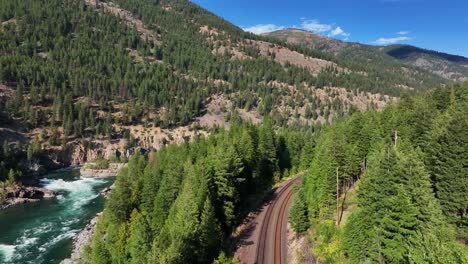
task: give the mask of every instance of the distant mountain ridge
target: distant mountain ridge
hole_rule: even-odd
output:
[[[410,64],[430,71],[444,78],[456,81],[468,81],[468,58],[462,56],[449,54],[441,52],[419,48],[409,45],[392,45],[383,49],[389,55],[406,64]]]
[[[410,65],[429,72],[450,81],[468,81],[468,59],[462,56],[449,54],[441,52],[423,49],[409,45],[405,45],[375,46],[358,43],[346,42],[340,40],[328,38],[308,31],[291,28],[286,29],[263,34],[265,36],[270,37],[293,44],[318,50],[326,53],[330,53],[343,59],[353,61],[359,63],[384,63],[390,65],[397,66],[396,61],[406,65]]]

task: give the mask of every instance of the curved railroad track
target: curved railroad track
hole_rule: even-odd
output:
[[[293,186],[300,177],[295,177],[282,186],[280,190],[276,192],[270,204],[268,205],[262,222],[258,240],[258,244],[256,252],[255,263],[260,264],[272,264],[270,263],[279,264],[284,263],[283,258],[285,259],[283,248],[285,237],[282,235],[285,234],[285,225],[287,221],[287,210],[293,194]]]

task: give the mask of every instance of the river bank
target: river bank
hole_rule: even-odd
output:
[[[85,227],[85,228],[78,233],[73,240],[73,247],[72,252],[70,258],[67,258],[61,261],[60,264],[78,264],[82,262],[83,258],[83,252],[85,247],[91,240],[94,235],[98,221],[99,217],[102,213],[98,213]]]
[[[120,171],[128,165],[127,163],[110,163],[107,168],[95,168],[95,163],[90,162],[83,165],[80,169],[80,173],[81,177],[88,178],[93,178],[110,177],[114,177],[118,175]]]
[[[53,172],[44,176],[40,180],[40,186],[54,192],[56,197],[49,199],[43,199],[37,202],[16,205],[0,211],[0,263],[38,263],[57,264],[72,254],[73,244],[73,238],[81,232],[97,214],[103,211],[105,199],[100,192],[109,188],[116,178],[81,178],[78,168]]]
[[[100,211],[85,227],[85,228],[80,231],[73,239],[73,247],[72,252],[70,257],[65,259],[60,262],[60,264],[78,264],[82,262],[83,258],[83,253],[86,245],[88,245],[91,241],[93,236],[94,236],[97,225],[99,218],[102,214]],[[111,193],[115,187],[115,183],[108,187],[107,187],[100,192],[100,193],[104,198],[108,199]]]
[[[0,191],[3,197],[0,201],[0,211],[13,206],[26,203],[32,203],[37,202],[43,199],[50,199],[55,197],[56,193],[43,187],[40,178],[49,173],[55,173],[79,168],[80,177],[85,178],[99,178],[114,177],[118,175],[121,170],[127,166],[127,163],[110,163],[107,169],[94,169],[93,167],[96,163],[90,162],[80,167],[76,167],[62,168],[58,170],[54,170],[36,175],[31,174],[24,178],[21,184],[10,187],[6,187],[1,190]],[[106,192],[110,192],[109,186]],[[107,196],[107,194],[103,196]]]

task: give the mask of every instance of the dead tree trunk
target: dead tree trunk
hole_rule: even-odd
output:
[[[339,183],[338,166],[336,169],[336,225],[339,225],[340,223],[339,199]]]

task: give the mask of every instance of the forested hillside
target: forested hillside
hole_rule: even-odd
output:
[[[468,80],[468,58],[461,56],[453,55],[435,51],[423,49],[408,45],[391,45],[384,49],[387,54],[406,64],[413,65],[425,69],[442,77],[445,78],[463,82]]]
[[[363,71],[390,79],[401,84],[405,83],[409,87],[420,88],[419,80],[424,79],[426,82],[433,83],[442,82],[441,78],[452,81],[461,82],[466,81],[468,77],[468,73],[467,69],[468,59],[463,57],[419,48],[408,45],[375,46],[358,43],[346,42],[335,39],[325,37],[309,32],[297,29],[286,29],[264,34],[265,36],[284,41],[302,47],[315,49],[327,54],[332,54],[336,56],[338,61],[352,68],[361,67]]]
[[[0,2],[0,198],[1,202],[7,188],[23,180],[23,176],[71,165],[81,165],[90,160],[126,162],[133,156],[117,178],[115,188],[106,204],[91,244],[85,250],[84,263],[211,263],[219,257],[218,263],[229,262],[232,231],[278,182],[296,173],[308,171],[291,210],[291,223],[294,230],[311,237],[313,254],[321,261],[329,263],[467,263],[468,222],[467,217],[467,119],[468,85],[450,85],[446,79],[414,66],[406,65],[373,47],[351,45],[323,40],[324,49],[285,39],[250,34],[187,0],[21,0]],[[444,87],[421,94],[439,85]]]
[[[422,96],[403,99],[399,105],[389,107],[380,113],[374,111],[354,114],[351,118],[323,130],[315,137],[316,145],[309,171],[296,197],[292,208],[291,222],[295,230],[309,235],[314,242],[312,250],[319,260],[331,263],[468,263],[467,247],[468,221],[466,215],[468,208],[467,151],[468,103],[468,84],[436,89]]]
[[[307,235],[314,241],[312,250],[319,260],[328,263],[467,263],[467,220],[466,141],[468,84],[436,89],[422,96],[404,98],[399,105],[389,107],[382,112],[355,113],[348,119],[317,131],[306,129],[282,129],[276,133],[271,120],[260,126],[234,122],[230,130],[219,130],[207,138],[200,138],[193,143],[167,147],[146,157],[136,156],[130,161],[129,168],[118,177],[116,189],[107,204],[92,244],[86,251],[86,261],[92,263],[210,263],[219,255],[221,260],[226,260],[223,250],[229,253],[229,236],[237,224],[274,183],[296,172],[308,170],[301,188],[297,190],[291,211],[290,221],[294,230]],[[338,209],[336,203],[338,181]]]
[[[270,116],[278,126],[300,125],[313,126],[329,123],[351,112],[383,108],[386,104],[396,101],[399,94],[428,88],[435,83],[422,78],[414,90],[408,90],[406,81],[364,72],[362,68],[340,63],[334,57],[315,50],[266,39],[246,32],[188,1],[158,1],[136,0],[129,1],[61,0],[43,1],[24,0],[20,1],[1,1],[0,7],[0,130],[3,152],[0,179],[5,180],[9,171],[15,174],[37,172],[39,168],[54,168],[71,164],[76,165],[100,155],[109,158],[133,148],[157,149],[171,142],[180,143],[206,133],[214,126],[227,127],[232,117],[257,123]],[[21,160],[21,164],[10,164],[8,160]]]
[[[306,164],[313,148],[312,132],[305,130],[283,130],[279,133],[275,133],[271,121],[267,122],[261,126],[234,123],[229,131],[221,130],[206,138],[201,138],[190,144],[172,145],[152,154],[148,158],[137,156],[131,159],[128,167],[118,176],[115,190],[112,194],[101,218],[91,248],[88,249],[86,262],[95,263],[212,263],[221,250],[229,250],[229,237],[234,228],[272,186],[276,182],[292,173]]]

